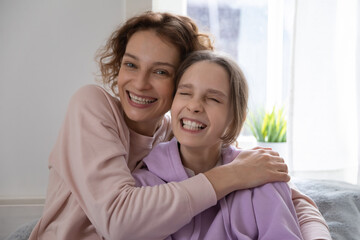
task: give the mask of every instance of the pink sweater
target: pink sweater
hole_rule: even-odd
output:
[[[152,138],[143,136],[129,130],[125,123],[120,102],[100,87],[93,85],[89,85],[80,89],[71,99],[64,122],[53,150],[49,158],[49,180],[46,201],[42,217],[31,234],[30,239],[162,239],[179,229],[191,220],[195,215],[216,204],[217,200],[215,193],[210,183],[202,173],[179,183],[171,183],[153,187],[135,187],[135,182],[131,173],[156,144],[167,139],[170,132],[169,118],[165,117],[161,126]],[[324,220],[312,201],[298,191],[292,189],[294,203],[300,223],[301,229],[305,239],[331,239],[329,238],[305,238],[311,235],[324,235],[328,230]]]

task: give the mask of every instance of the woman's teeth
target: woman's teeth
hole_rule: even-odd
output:
[[[184,120],[182,121],[183,123],[183,128],[190,130],[198,130],[203,129],[207,126],[206,125],[196,122],[188,120]]]
[[[156,99],[150,99],[136,96],[129,92],[129,96],[131,100],[132,101],[138,104],[148,104],[152,103],[156,101]]]

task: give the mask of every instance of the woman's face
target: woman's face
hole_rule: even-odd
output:
[[[203,149],[207,147],[219,147],[222,143],[221,138],[230,122],[232,117],[230,109],[230,94],[229,77],[225,69],[218,64],[206,61],[202,61],[194,64],[187,69],[180,80],[171,109],[173,133],[182,146],[193,147],[199,147]]]
[[[179,51],[175,46],[156,35],[155,31],[149,30],[135,32],[129,39],[122,61],[118,77],[118,85],[119,95],[125,114],[125,119],[129,127],[138,133],[151,136],[155,130],[163,116],[170,108],[172,101],[174,86],[174,78],[176,70],[180,62],[180,55]]]

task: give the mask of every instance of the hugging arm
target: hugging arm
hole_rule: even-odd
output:
[[[332,239],[330,234],[329,229],[324,218],[321,214],[313,200],[299,191],[290,183],[292,194],[292,200],[294,204],[298,220],[299,220],[300,227],[304,240],[330,240]]]

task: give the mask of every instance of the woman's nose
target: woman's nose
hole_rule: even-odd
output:
[[[141,72],[138,74],[136,76],[133,80],[133,84],[136,89],[141,90],[146,90],[150,88],[151,88],[150,80],[150,74],[148,72],[144,71],[145,72]]]

